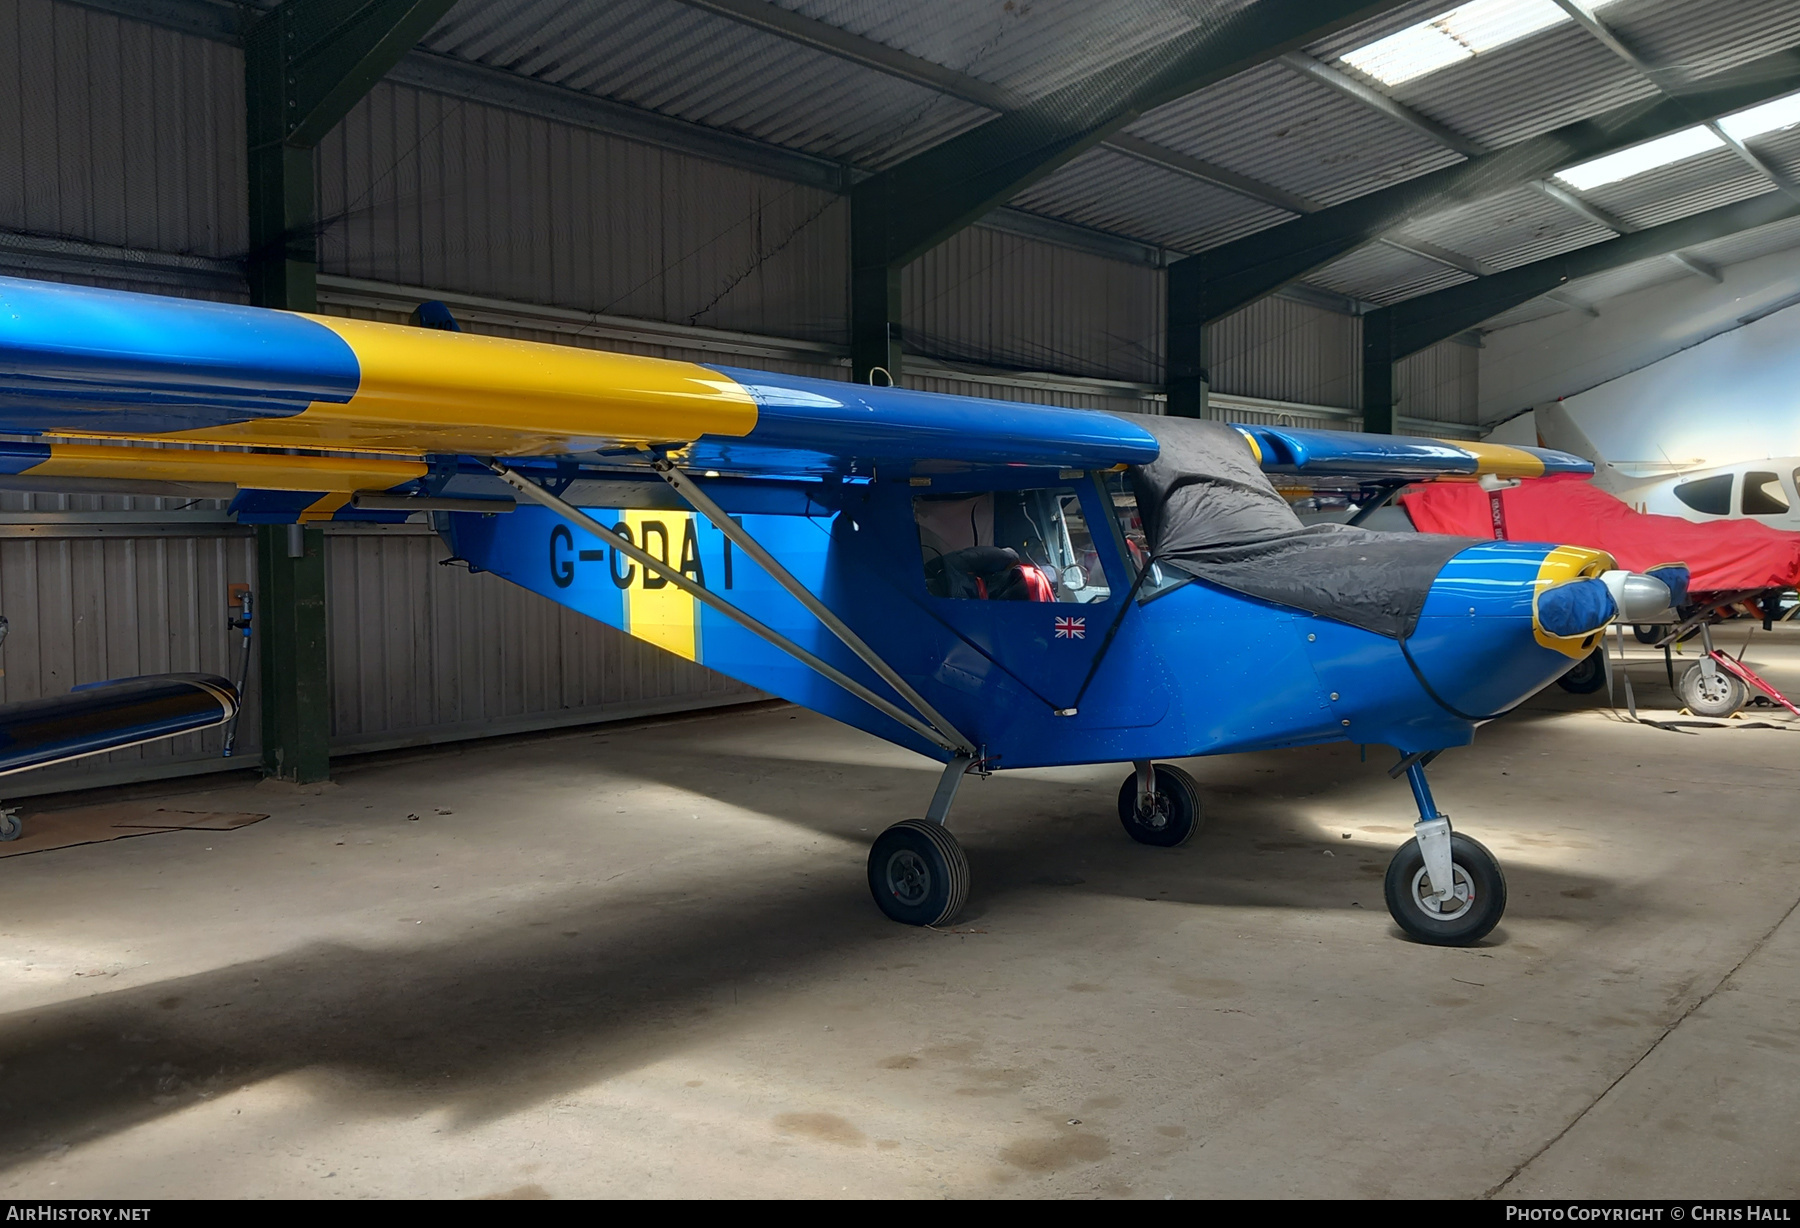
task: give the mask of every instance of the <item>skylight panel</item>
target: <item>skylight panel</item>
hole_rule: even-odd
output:
[[[1472,0],[1435,17],[1341,55],[1340,61],[1388,86],[1396,86],[1524,38],[1529,35],[1573,20],[1554,0]],[[1598,0],[1588,6],[1592,11],[1613,0]]]
[[[1561,170],[1554,176],[1576,189],[1583,191],[1629,178],[1724,146],[1722,139],[1705,127],[1697,126]]]
[[[1800,93],[1768,102],[1720,120],[1719,125],[1728,135],[1740,142],[1771,132],[1800,124]]]

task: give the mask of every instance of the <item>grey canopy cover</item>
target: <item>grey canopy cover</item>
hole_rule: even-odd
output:
[[[1438,535],[1380,532],[1330,522],[1305,526],[1260,469],[1242,433],[1222,422],[1134,414],[1130,420],[1155,436],[1162,450],[1156,461],[1129,470],[1154,559],[1210,583],[1260,599],[1326,616],[1385,636],[1402,639],[1410,635],[1430,587],[1443,565],[1475,539]]]

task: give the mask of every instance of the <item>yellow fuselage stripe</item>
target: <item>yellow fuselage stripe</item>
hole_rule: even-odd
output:
[[[632,635],[691,661],[699,661],[698,603],[691,595],[641,567],[626,591],[626,630]],[[693,513],[627,510],[623,514],[623,521],[629,528],[633,541],[654,557],[680,566],[684,540],[693,527]],[[646,538],[647,521],[651,527]]]

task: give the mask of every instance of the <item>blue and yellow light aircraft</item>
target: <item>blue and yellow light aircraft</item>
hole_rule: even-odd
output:
[[[1146,845],[1179,846],[1203,823],[1201,788],[1185,770],[1157,760],[1343,741],[1396,747],[1421,817],[1387,871],[1387,905],[1404,930],[1427,943],[1468,944],[1489,933],[1505,909],[1505,879],[1494,857],[1440,814],[1427,785],[1426,764],[1587,656],[1612,620],[1644,621],[1668,605],[1679,575],[1631,576],[1591,549],[1303,525],[1275,484],[1348,490],[1366,513],[1406,483],[1590,471],[1586,461],[1555,451],[1056,409],[642,357],[407,326],[0,278],[0,430],[35,440],[0,444],[0,482],[19,488],[223,493],[241,522],[289,524],[429,514],[453,556],[676,654],[943,762],[943,776],[923,815],[892,825],[875,840],[867,869],[875,902],[895,921],[932,926],[954,917],[969,892],[968,864],[946,821],[965,774],[1035,766],[1130,762],[1117,807],[1128,835]]]

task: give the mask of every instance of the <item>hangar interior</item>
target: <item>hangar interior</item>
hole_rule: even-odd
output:
[[[0,702],[27,703],[106,679],[200,671],[244,680],[238,723],[18,773],[0,791],[25,803],[26,837],[4,857],[7,998],[0,1033],[9,1197],[861,1196],[1792,1197],[1796,1192],[1792,761],[1777,708],[1696,730],[1650,727],[1590,698],[1545,689],[1436,768],[1439,798],[1510,856],[1512,908],[1500,930],[1467,949],[1413,945],[1382,915],[1380,874],[1413,822],[1387,746],[1347,742],[1186,761],[1206,798],[1206,828],[1185,848],[1138,849],[1110,825],[1118,766],[1022,768],[966,788],[955,825],[979,877],[959,919],[919,931],[885,922],[861,893],[869,840],[930,798],[937,765],[458,562],[432,519],[244,524],[226,492],[137,495],[92,479],[0,478]],[[0,0],[0,277],[412,326],[436,303],[468,334],[1041,406],[1481,445],[1539,443],[1527,414],[1777,327],[1800,300],[1800,5],[1779,0],[1113,0]],[[1767,611],[1717,634],[1777,686],[1800,685],[1800,638]],[[1682,707],[1662,654],[1618,638],[1645,712]],[[56,847],[57,815],[139,814]],[[259,595],[253,649],[232,622],[243,586]],[[269,816],[236,830],[153,815]]]

